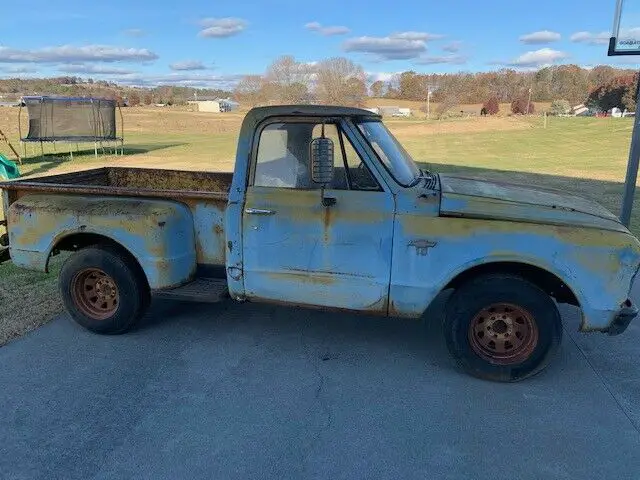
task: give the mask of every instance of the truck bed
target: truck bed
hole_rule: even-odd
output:
[[[232,173],[224,172],[203,172],[175,170],[117,167],[105,167],[75,172],[19,179],[8,182],[0,183],[1,188],[9,190],[36,190],[40,192],[79,193],[176,198],[206,198],[226,201],[232,180]]]

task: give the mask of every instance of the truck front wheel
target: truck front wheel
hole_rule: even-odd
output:
[[[448,303],[445,319],[445,335],[448,349],[467,373],[483,379],[505,382],[519,381],[538,373],[546,367],[558,348],[562,338],[562,326],[559,312],[551,297],[535,285],[519,277],[510,275],[491,274],[478,277],[464,284],[454,292]]]
[[[150,300],[150,290],[144,274],[135,260],[125,251],[109,245],[86,247],[71,255],[64,264],[60,273],[59,284],[65,308],[76,323],[93,332],[103,334],[121,334],[132,328],[143,315],[147,308]]]

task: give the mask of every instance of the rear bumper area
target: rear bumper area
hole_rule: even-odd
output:
[[[621,334],[626,330],[630,323],[638,314],[638,307],[631,302],[631,300],[627,300],[617,314],[606,332],[608,335],[613,336]]]

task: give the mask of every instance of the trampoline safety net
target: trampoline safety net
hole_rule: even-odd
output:
[[[117,136],[115,110],[117,105],[115,100],[98,98],[78,98],[37,96],[38,97],[23,97],[22,101],[27,110],[29,130],[26,136],[21,138],[24,142],[50,142],[61,141],[78,142],[123,140]]]

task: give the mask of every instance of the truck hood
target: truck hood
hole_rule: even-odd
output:
[[[439,175],[441,190],[440,215],[445,216],[501,220],[543,224],[575,226],[597,228],[625,232],[629,232],[611,212],[595,202],[583,198],[544,188],[535,188],[499,182],[494,182],[447,175]]]

